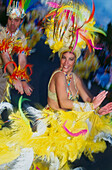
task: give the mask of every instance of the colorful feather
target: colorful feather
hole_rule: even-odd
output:
[[[92,40],[88,40],[90,44],[94,49],[98,50],[102,50],[102,48],[93,46],[92,42],[90,41]]]
[[[78,41],[78,28],[76,31],[76,39],[75,44],[73,48],[72,53],[75,49]]]
[[[80,33],[79,33],[81,38],[85,41],[88,47],[90,52],[92,52],[92,48],[87,38]]]
[[[48,17],[55,16],[56,15],[56,11],[54,11],[52,12],[47,14],[43,19],[43,21],[46,19],[48,19]]]
[[[73,133],[68,130],[65,126],[65,125],[67,122],[66,120],[65,123],[64,122],[63,127],[68,134],[73,137],[76,137],[80,135],[85,135],[87,133],[87,129],[84,129],[76,133]]]
[[[9,1],[10,0],[7,0],[6,7],[8,7]]]
[[[85,24],[91,21],[93,17],[95,12],[95,8],[94,1],[92,0],[93,7],[92,12],[88,20],[84,22],[86,23]]]
[[[29,121],[28,120],[25,116],[23,112],[21,107],[22,105],[23,100],[28,100],[26,99],[21,99],[24,97],[21,96],[19,100],[19,102],[18,106],[21,116],[27,125],[29,125]]]
[[[59,6],[60,5],[55,2],[47,2],[48,5],[53,8],[58,8]]]
[[[9,5],[11,5],[13,1],[14,0],[10,0],[9,3]]]
[[[94,47],[95,32],[102,33],[100,34],[106,35],[104,31],[98,28],[94,27],[95,23],[95,21],[93,17],[95,12],[95,6],[93,0],[92,3],[92,12],[91,12],[83,5],[78,3],[70,2],[66,4],[59,5],[58,8],[55,8],[54,11],[52,10],[47,14],[45,18],[46,18],[48,22],[46,22],[45,27],[45,32],[47,36],[46,43],[49,44],[50,48],[54,51],[52,52],[57,52],[62,48],[62,44],[63,42],[63,46],[68,47],[68,49],[72,49],[72,52],[75,51],[76,47],[77,47],[81,49],[87,48],[85,47],[88,46],[90,52],[92,52],[92,48],[96,49],[100,49],[98,47]],[[53,3],[51,3],[52,8],[53,7]],[[54,17],[53,16],[53,12],[55,12]],[[80,56],[80,51],[79,54]],[[49,21],[48,19],[49,17]],[[59,45],[58,43],[59,41]]]
[[[88,31],[101,33],[102,34],[105,36],[106,36],[106,33],[101,29],[97,28],[93,26],[94,27],[90,26],[86,26],[88,27]]]

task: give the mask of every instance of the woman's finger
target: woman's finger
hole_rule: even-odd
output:
[[[104,95],[107,95],[108,91],[103,91],[97,95],[96,98],[98,98]]]
[[[106,94],[104,94],[102,95],[97,97],[95,100],[100,101],[100,100],[104,100],[106,98]]]

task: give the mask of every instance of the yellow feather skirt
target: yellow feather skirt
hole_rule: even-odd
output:
[[[107,116],[100,116],[93,111],[86,112],[66,111],[61,110],[59,111],[55,111],[49,108],[50,109],[43,109],[42,112],[43,119],[39,119],[40,123],[42,121],[46,126],[45,132],[42,134],[36,136],[36,133],[40,133],[37,125],[37,132],[32,132],[30,121],[28,125],[21,116],[19,111],[10,115],[10,120],[12,121],[10,129],[5,127],[0,131],[0,165],[8,163],[17,158],[20,154],[22,148],[33,148],[34,154],[34,159],[31,169],[36,169],[38,168],[47,170],[49,167],[51,157],[51,153],[54,153],[54,157],[57,157],[60,163],[59,168],[64,167],[68,161],[72,162],[81,157],[83,152],[90,160],[94,160],[92,153],[104,152],[106,148],[106,143],[104,139],[112,136],[112,132],[111,117]],[[86,133],[79,133],[85,130],[86,130]],[[46,164],[44,161],[46,158]],[[38,126],[38,120],[37,123]]]

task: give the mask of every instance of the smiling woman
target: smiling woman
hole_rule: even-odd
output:
[[[26,166],[30,169],[34,170],[39,169],[59,170],[60,169],[70,169],[67,162],[74,162],[75,160],[80,158],[83,153],[91,160],[93,160],[93,153],[103,152],[106,148],[106,141],[109,141],[112,145],[112,130],[111,117],[108,113],[112,112],[112,102],[103,107],[99,108],[100,105],[106,97],[107,92],[103,91],[93,98],[89,94],[82,81],[78,75],[73,72],[74,65],[81,53],[81,49],[86,47],[86,42],[90,51],[94,45],[94,38],[93,33],[95,29],[93,16],[94,12],[94,3],[92,13],[82,5],[70,3],[61,5],[55,5],[56,9],[49,13],[46,17],[51,15],[51,17],[46,24],[45,32],[47,36],[47,40],[46,41],[54,52],[58,52],[60,59],[60,66],[51,76],[48,86],[48,104],[44,109],[38,110],[30,106],[27,107],[28,115],[31,115],[31,123],[33,122],[36,127],[36,132],[32,131],[29,120],[23,113],[19,102],[19,110],[16,114],[12,113],[10,116],[10,121],[12,121],[11,128],[8,129],[7,136],[5,129],[0,131],[0,135],[4,136],[0,140],[1,156],[4,160],[5,167],[9,166],[12,170],[11,166],[17,166],[13,169],[21,169],[18,163],[24,167]],[[79,102],[78,100],[79,94],[84,102]],[[28,158],[25,166],[22,158]],[[103,115],[108,114],[107,117]],[[34,117],[34,123],[32,120]],[[3,163],[1,158],[1,164]],[[9,162],[9,164],[5,163]]]

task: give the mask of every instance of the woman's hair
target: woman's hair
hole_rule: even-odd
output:
[[[58,55],[60,58],[61,60],[62,54],[63,54],[67,52],[69,52],[73,54],[74,54],[74,55],[76,59],[76,60],[80,57],[81,53],[81,50],[77,45],[74,51],[69,48],[65,46],[64,46],[59,50]]]
[[[66,53],[69,53],[74,55],[76,59],[76,54],[71,51],[64,51],[66,52],[62,53],[62,55]]]

